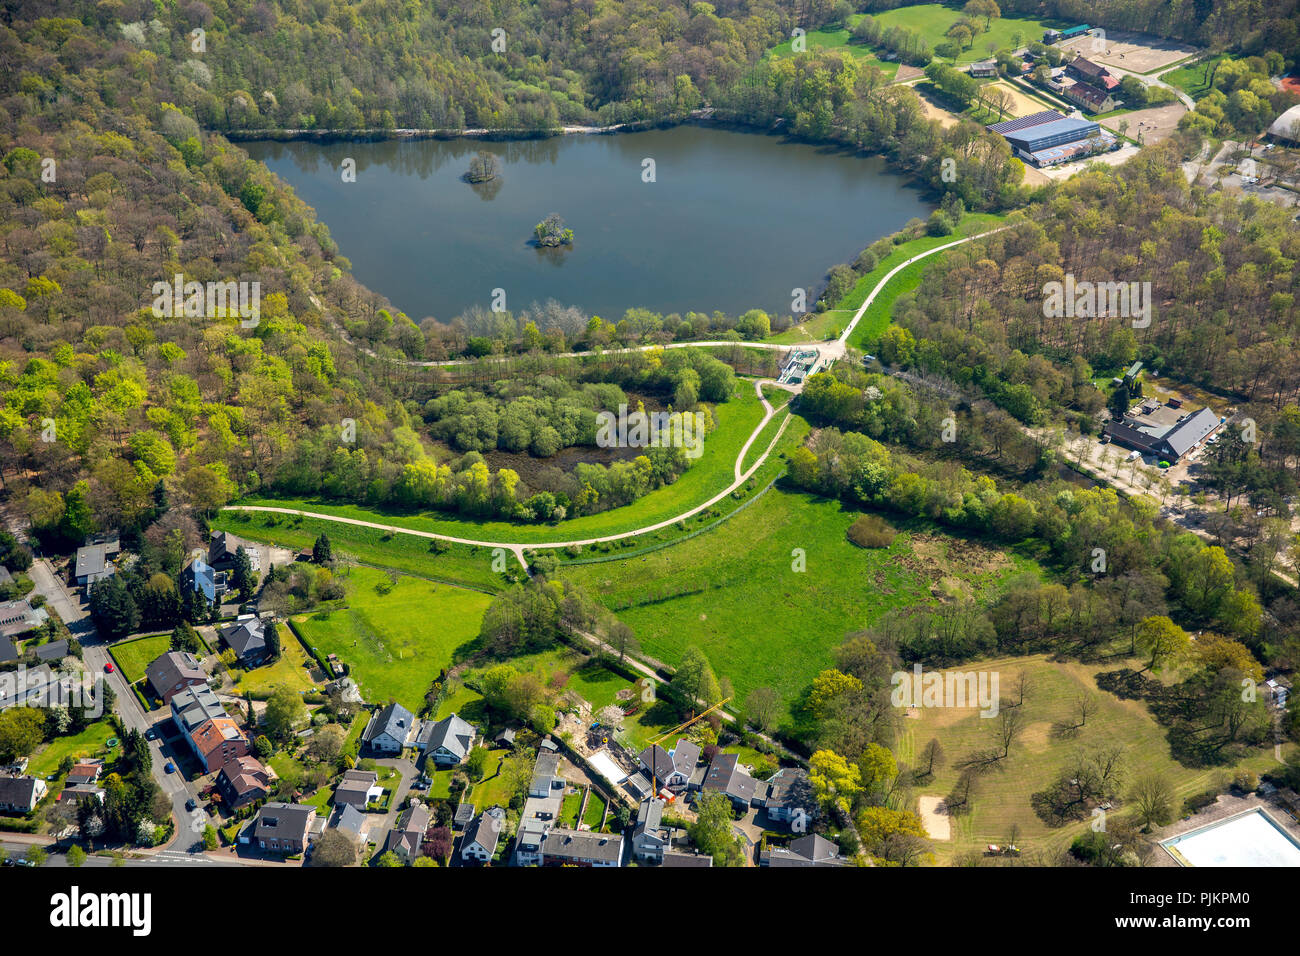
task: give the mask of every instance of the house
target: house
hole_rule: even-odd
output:
[[[216,772],[231,759],[246,755],[249,751],[248,742],[211,689],[205,686],[188,686],[173,695],[170,704],[174,722],[206,772]]]
[[[541,850],[544,839],[560,816],[566,782],[559,774],[560,758],[558,754],[544,751],[538,754],[528,792],[522,811],[515,844],[514,860],[517,865],[536,865],[542,862]]]
[[[27,599],[22,599],[0,603],[0,637],[11,638],[25,633],[39,627],[48,620],[48,612],[43,608],[33,608]]]
[[[80,687],[78,678],[74,674],[52,670],[48,664],[41,663],[23,670],[0,671],[0,710],[22,705],[41,707],[61,706],[69,700],[73,699],[74,687]]]
[[[69,771],[65,782],[67,786],[89,785],[97,782],[102,770],[102,763],[79,762]]]
[[[393,852],[407,862],[414,860],[419,854],[430,820],[429,809],[416,801],[400,816],[396,827],[389,831],[384,847],[384,852]]]
[[[58,798],[58,803],[79,803],[83,800],[94,799],[102,804],[105,798],[106,792],[103,788],[93,784],[75,784],[64,787]]]
[[[249,754],[249,743],[234,720],[229,717],[220,717],[205,721],[187,737],[194,752],[206,773],[216,772],[231,760]]]
[[[414,715],[399,704],[393,702],[376,712],[368,723],[362,735],[362,743],[374,751],[399,754],[414,741],[418,728]]]
[[[70,654],[69,640],[59,640],[40,645],[34,650],[38,660],[46,662],[59,661]]]
[[[379,799],[383,793],[383,788],[378,785],[378,776],[377,772],[352,769],[345,772],[334,792],[334,805],[350,805],[362,810],[370,803]]]
[[[215,782],[216,787],[227,809],[234,810],[269,796],[277,775],[253,756],[245,755],[231,759],[221,767]]]
[[[74,574],[77,585],[88,595],[91,587],[94,583],[115,574],[116,569],[109,559],[108,544],[90,544],[78,549],[75,558]]]
[[[785,768],[780,770],[767,782],[766,794],[761,803],[771,821],[782,823],[806,822],[817,815],[817,803],[807,772],[801,768]]]
[[[514,747],[516,736],[516,730],[513,728],[505,728],[494,738],[494,742],[501,748],[510,749]]]
[[[265,636],[265,622],[254,615],[241,615],[234,623],[222,628],[219,633],[222,642],[232,649],[243,666],[250,668],[258,666],[266,662],[269,649]]]
[[[673,849],[666,852],[660,865],[666,867],[686,867],[709,868],[713,866],[712,856],[696,852],[690,852]]]
[[[169,705],[174,696],[188,687],[207,686],[209,677],[196,656],[186,651],[171,651],[161,655],[149,664],[146,669],[146,677],[155,694]]]
[[[19,813],[31,812],[48,791],[45,782],[36,777],[24,775],[0,777],[0,812]]]
[[[661,863],[667,850],[671,844],[671,829],[662,825],[662,811],[665,804],[662,800],[656,798],[643,801],[639,807],[636,822],[632,834],[632,854],[639,861],[654,863]]]
[[[335,829],[351,839],[354,843],[359,844],[366,838],[367,824],[367,817],[353,805],[341,805],[336,807],[329,824],[331,828]]]
[[[672,751],[666,751],[658,744],[651,745],[639,755],[639,760],[645,776],[656,781],[660,789],[666,787],[675,791],[679,791],[687,786],[701,755],[701,748],[694,742],[683,738],[678,740]]]
[[[201,557],[195,557],[182,570],[180,576],[180,585],[182,590],[188,590],[200,593],[209,604],[214,603],[227,591],[227,578],[226,574],[213,568]]]
[[[215,532],[211,535],[207,559],[207,564],[216,570],[229,573],[234,569],[238,549],[243,547],[254,571],[260,570],[260,556],[256,547],[227,532]]]
[[[556,828],[547,833],[541,844],[541,866],[617,867],[622,865],[623,835],[616,835]]]
[[[1103,80],[1112,77],[1106,68],[1083,57],[1079,56],[1067,63],[1065,69],[1066,75],[1077,81],[1097,85],[1103,85]]]
[[[0,635],[0,664],[16,661],[20,658],[18,651],[11,638]]]
[[[1088,112],[1096,114],[1109,112],[1115,109],[1117,105],[1115,100],[1109,91],[1084,82],[1077,82],[1072,85],[1064,88],[1061,94],[1066,98]]]
[[[973,77],[992,77],[997,75],[997,65],[996,60],[990,59],[975,62],[970,65],[970,75]]]
[[[440,767],[458,766],[468,755],[477,732],[475,728],[454,713],[436,723],[430,723],[426,721],[416,741],[416,746],[426,752],[427,757]]]
[[[1181,414],[1178,409],[1167,412],[1160,406],[1151,411],[1126,414],[1123,419],[1113,420],[1104,427],[1104,432],[1117,444],[1171,463],[1178,461],[1198,446],[1222,425],[1220,419],[1210,408],[1203,408],[1194,413]],[[1171,424],[1169,417],[1175,417]]]
[[[309,840],[309,834],[317,814],[315,806],[274,802],[261,807],[251,828],[251,837],[241,837],[241,842],[251,842],[262,850],[286,854],[298,854],[305,850]]]
[[[486,863],[493,858],[506,823],[506,814],[502,808],[495,806],[485,811],[469,827],[462,838],[461,851],[462,859]]]
[[[843,866],[850,865],[850,861],[839,856],[839,846],[817,834],[810,834],[792,841],[788,847],[776,847],[763,850],[759,857],[759,866],[788,867]]]
[[[712,759],[701,786],[702,790],[725,793],[738,808],[745,809],[749,807],[755,795],[757,783],[739,764],[737,755],[719,753]]]

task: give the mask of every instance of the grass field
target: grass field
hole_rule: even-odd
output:
[[[805,39],[806,43],[804,52],[815,53],[830,51],[842,52],[876,66],[888,79],[893,79],[898,70],[899,62],[882,60],[870,47],[860,43],[850,42],[851,37],[848,28],[833,29],[828,28],[806,32]],[[793,38],[774,47],[768,53],[768,57],[777,58],[793,56]],[[849,17],[850,24],[855,23],[858,17]]]
[[[1096,690],[1095,673],[1118,666],[1114,661],[1102,666],[1050,661],[1042,656],[1001,659],[967,664],[961,669],[998,672],[1001,697],[1014,697],[1012,686],[1022,671],[1029,674],[1030,688],[1025,704],[1025,733],[998,767],[980,778],[969,815],[950,816],[951,840],[934,842],[939,862],[950,862],[959,851],[982,850],[986,844],[1007,842],[1012,824],[1020,826],[1018,844],[1025,852],[1062,847],[1089,828],[1091,818],[1057,828],[1050,827],[1031,809],[1031,796],[1052,784],[1076,748],[1122,741],[1130,780],[1144,770],[1166,774],[1177,790],[1177,801],[1207,788],[1223,768],[1189,769],[1172,759],[1165,729],[1152,718],[1144,704]],[[929,740],[938,739],[945,754],[945,763],[917,788],[916,795],[946,797],[956,785],[961,761],[973,752],[993,747],[993,719],[983,718],[972,708],[920,708],[918,718],[905,718],[897,749],[898,760],[913,765]],[[1072,706],[1080,692],[1095,692],[1101,707],[1075,735],[1063,734],[1056,725],[1073,723]],[[1257,772],[1276,766],[1270,749],[1249,758],[1241,764]]]
[[[878,263],[876,269],[861,278],[838,307],[856,311],[883,277],[899,264],[916,255],[959,238],[997,228],[1007,217],[985,213],[973,213],[966,216],[952,235],[941,237],[925,236],[897,245],[891,253]],[[890,323],[893,305],[899,296],[915,289],[919,284],[924,270],[936,257],[928,257],[901,270],[875,298],[850,336],[848,344],[859,349],[870,350]]]
[[[458,649],[475,641],[483,613],[491,599],[482,593],[401,575],[389,593],[380,593],[390,583],[386,572],[360,567],[351,569],[346,609],[299,616],[293,619],[301,634],[323,656],[334,652],[351,667],[351,673],[368,701],[382,703],[392,699],[417,712],[432,681],[455,660]]]
[[[1217,64],[1229,55],[1221,54],[1197,63],[1180,67],[1162,75],[1161,80],[1180,89],[1195,99],[1200,99],[1211,91],[1210,79]]]
[[[887,550],[862,550],[849,543],[844,534],[858,513],[832,502],[777,487],[714,530],[672,547],[624,561],[564,568],[563,575],[589,588],[631,626],[646,654],[675,666],[686,646],[694,643],[704,651],[719,676],[731,679],[740,700],[757,685],[776,687],[788,704],[796,699],[819,671],[831,665],[830,650],[850,632],[868,626],[888,609],[931,601],[930,587],[941,579],[951,579],[959,589],[978,594],[994,589],[1009,573],[1033,567],[1033,563],[922,529],[901,533]],[[795,571],[796,549],[803,550],[807,570]]]
[[[249,691],[255,694],[269,693],[279,686],[286,685],[297,691],[318,689],[309,672],[313,664],[296,637],[286,629],[280,630],[282,652],[280,659],[272,664],[249,671],[240,671],[235,682],[235,690],[238,695]]]
[[[1018,33],[1021,45],[1040,40],[1046,27],[1060,28],[1075,25],[1061,21],[1011,17],[993,19],[989,31],[977,34],[970,49],[963,51],[956,62],[961,65],[990,57],[989,45],[993,44],[995,49],[1015,47]],[[875,18],[882,27],[903,26],[920,32],[932,48],[946,40],[946,32],[961,16],[961,3],[949,5],[931,3],[903,7],[875,14]]]
[[[161,634],[117,643],[111,646],[110,651],[118,667],[128,682],[133,684],[145,677],[147,666],[155,659],[168,651],[170,647],[170,634]]]
[[[105,742],[116,734],[106,719],[86,726],[79,734],[56,738],[48,743],[41,752],[31,757],[28,766],[28,773],[43,778],[55,773],[65,757],[78,758],[103,756],[111,752]]]
[[[415,515],[384,512],[355,506],[300,499],[244,499],[241,504],[295,508],[459,537],[508,543],[531,544],[606,536],[631,530],[672,517],[705,501],[727,487],[733,480],[733,467],[739,451],[764,415],[751,383],[739,380],[734,398],[713,408],[718,427],[706,439],[702,456],[672,484],[659,489],[626,506],[565,521],[557,525],[526,525],[497,520],[477,520],[466,517],[448,517],[432,511]],[[236,523],[231,529],[243,535],[249,524]]]
[[[254,541],[272,543],[295,550],[310,547],[322,531],[328,535],[335,557],[347,557],[361,563],[378,565],[490,591],[499,590],[504,584],[505,576],[492,570],[493,556],[489,549],[450,544],[440,553],[433,552],[430,540],[328,521],[287,515],[227,511],[219,513],[212,523],[213,530],[225,530]],[[381,520],[389,525],[397,522],[372,516],[367,520]],[[327,507],[311,505],[309,510],[326,511]],[[276,504],[265,500],[262,504]]]

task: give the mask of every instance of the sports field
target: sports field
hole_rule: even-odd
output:
[[[961,53],[956,62],[961,65],[990,57],[990,46],[994,49],[1010,48],[1041,40],[1045,29],[1072,26],[1061,21],[1004,16],[992,20],[989,30],[977,34],[971,47]],[[919,31],[932,48],[946,41],[946,32],[956,21],[962,18],[961,4],[949,5],[931,3],[902,7],[872,15],[882,27],[900,26]]]
[[[487,594],[407,576],[399,576],[394,586],[386,572],[364,567],[351,568],[348,585],[347,608],[293,617],[293,624],[322,657],[334,652],[347,664],[367,701],[385,702],[392,698],[413,711],[419,710],[427,690],[443,669],[452,666],[458,651],[476,639],[483,614],[491,600]]]

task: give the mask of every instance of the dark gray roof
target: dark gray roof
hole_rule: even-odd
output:
[[[664,802],[658,799],[649,799],[642,802],[639,807],[634,832],[654,831],[660,829]]]
[[[29,776],[5,776],[0,778],[0,804],[20,806],[27,806],[32,803],[37,781],[35,777]]]
[[[107,561],[106,544],[96,544],[79,548],[76,553],[75,566],[75,578],[92,577],[103,574],[107,568]]]
[[[355,839],[360,837],[365,818],[363,813],[350,804],[344,804],[336,809],[331,825],[334,828],[349,834]]]
[[[672,761],[675,771],[689,778],[701,756],[701,749],[698,744],[693,741],[685,739],[679,739],[676,744],[672,753]]]
[[[363,733],[363,740],[367,742],[382,734],[386,733],[399,741],[405,742],[414,723],[414,715],[395,701],[379,711]]]
[[[19,655],[13,641],[8,637],[0,636],[0,664],[19,659]]]
[[[688,867],[711,868],[713,864],[713,859],[710,855],[669,849],[665,852],[660,865],[667,867]]]
[[[315,808],[309,805],[281,803],[266,803],[260,810],[256,819],[254,833],[256,839],[290,839],[305,842],[308,828]]]
[[[421,738],[428,750],[445,749],[457,757],[462,759],[468,755],[470,745],[476,733],[476,729],[454,713],[435,724],[429,725],[422,731]]]
[[[474,819],[476,807],[472,804],[466,803],[461,803],[456,806],[453,818],[453,822],[459,826],[464,826],[470,823]]]
[[[47,643],[36,648],[36,654],[38,659],[46,661],[60,659],[68,655],[69,651],[69,643],[66,639]]]
[[[233,649],[238,657],[244,658],[253,653],[266,650],[265,629],[265,622],[258,618],[250,618],[246,620],[236,622],[222,629],[221,636],[225,643]]]
[[[739,767],[737,754],[719,754],[715,756],[709,767],[702,784],[703,789],[723,792],[737,801],[749,802],[753,797],[758,783],[745,771]]]
[[[834,843],[817,834],[810,834],[792,841],[787,848],[777,847],[761,852],[760,861],[763,865],[779,867],[837,866],[847,865],[848,861],[838,855],[839,847]]]
[[[146,669],[146,675],[150,683],[160,694],[170,690],[183,681],[193,681],[205,684],[208,678],[194,654],[183,651],[170,651],[161,655],[150,663]]]
[[[770,780],[765,805],[768,809],[781,808],[788,810],[804,809],[810,817],[815,813],[816,801],[807,772],[801,768],[785,768],[778,771]]]
[[[505,811],[495,806],[488,809],[469,826],[464,835],[461,846],[466,846],[473,842],[483,846],[490,854],[495,852],[505,822]]]
[[[548,833],[542,845],[542,850],[545,856],[562,860],[593,860],[616,863],[620,861],[622,853],[621,837],[587,831],[577,831],[555,828]]]
[[[661,745],[654,744],[641,752],[639,756],[641,766],[645,768],[647,774],[653,774],[658,781],[663,781],[672,774],[674,767],[673,759]]]
[[[1202,409],[1186,417],[1165,435],[1165,441],[1174,454],[1181,458],[1194,445],[1203,439],[1219,425],[1219,417],[1209,408]]]

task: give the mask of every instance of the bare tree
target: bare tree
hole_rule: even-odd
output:
[[[1023,711],[1018,707],[1007,706],[1000,707],[994,730],[996,738],[1001,747],[1003,759],[1008,756],[1010,748],[1018,739],[1024,730],[1024,718]]]
[[[1077,716],[1076,728],[1086,726],[1087,720],[1092,716],[1096,714],[1100,706],[1099,698],[1091,692],[1083,691],[1077,695],[1074,704],[1074,712]]]

